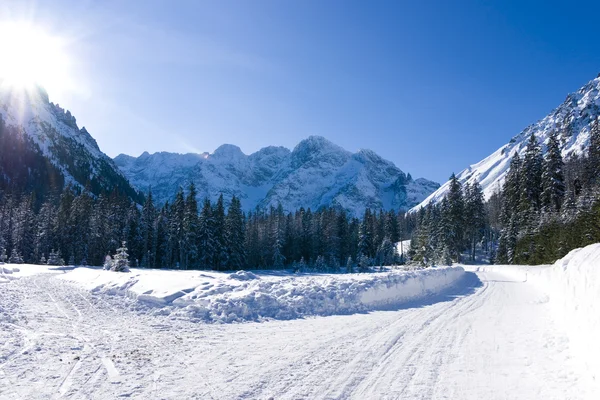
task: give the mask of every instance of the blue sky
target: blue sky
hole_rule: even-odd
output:
[[[26,19],[54,34],[69,39],[68,52],[77,89],[49,95],[52,100],[71,110],[109,156],[161,151],[212,151],[223,143],[237,144],[248,154],[270,144],[292,147],[308,135],[321,135],[348,149],[370,148],[408,172],[442,182],[450,175],[485,157],[562,102],[568,93],[575,90],[600,73],[600,47],[596,24],[600,6],[591,2],[564,3],[521,1],[299,1],[22,1],[6,0],[0,7],[0,20]]]

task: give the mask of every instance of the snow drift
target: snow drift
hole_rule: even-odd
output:
[[[600,379],[600,317],[600,243],[571,251],[570,253],[550,266],[501,266],[479,267],[479,270],[491,270],[509,275],[536,286],[540,290],[548,295],[548,301],[552,305],[557,319],[567,331],[570,341],[570,345],[579,356],[585,370],[592,374],[592,379],[596,380]]]
[[[378,273],[337,275],[333,274],[311,275],[293,275],[282,273],[268,273],[256,274],[245,270],[231,274],[200,271],[168,271],[133,269],[132,273],[122,274],[90,268],[78,268],[59,277],[95,292],[123,295],[157,306],[156,313],[169,313],[173,316],[213,322],[226,322],[272,319],[290,319],[313,315],[347,314],[397,306],[410,301],[414,301],[440,292],[452,286],[465,275],[462,267],[444,267],[413,271],[397,271]]]

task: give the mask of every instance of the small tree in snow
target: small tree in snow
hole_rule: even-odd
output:
[[[361,254],[359,259],[358,266],[359,272],[368,272],[369,268],[371,264],[371,260],[365,254]]]
[[[300,272],[306,272],[307,268],[307,265],[304,259],[304,257],[301,257],[300,261],[297,264],[297,271]]]
[[[346,267],[346,272],[349,273],[353,273],[354,267],[352,257],[349,256],[347,260]]]
[[[318,272],[326,272],[327,268],[327,264],[324,257],[321,255],[319,255],[315,261],[314,265],[314,269]]]
[[[5,248],[1,248],[0,255],[0,263],[5,263],[8,257],[6,253],[6,249]]]
[[[60,258],[60,254],[57,250],[56,253],[53,248],[50,253],[47,261],[47,265],[58,266],[64,265],[64,261]]]
[[[69,258],[68,266],[69,265],[74,266],[75,264],[75,259],[73,255],[72,254]]]
[[[111,270],[117,272],[129,272],[129,256],[127,252],[128,250],[126,246],[126,242],[124,240],[121,247],[117,249],[117,252],[114,257]]]
[[[111,256],[110,255],[106,255],[104,262],[103,267],[105,270],[109,270],[113,267],[112,266],[113,261]]]
[[[47,261],[44,255],[42,255],[39,262],[42,265],[46,265],[47,263]]]
[[[11,253],[11,255],[9,259],[9,263],[14,264],[22,264],[23,262],[22,256],[20,255],[16,249],[13,249]]]

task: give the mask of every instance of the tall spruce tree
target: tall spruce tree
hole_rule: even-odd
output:
[[[544,158],[542,180],[542,206],[546,211],[553,212],[559,212],[565,195],[565,186],[563,170],[564,164],[560,149],[560,145],[556,131],[553,131],[550,135],[548,141],[547,150]]]
[[[209,199],[205,198],[199,219],[198,234],[199,251],[200,258],[199,260],[201,269],[209,269],[212,267],[215,255],[215,244],[213,223],[214,223],[211,203]]]
[[[245,241],[245,236],[244,217],[240,200],[236,197],[234,195],[228,209],[225,226],[225,233],[227,246],[227,264],[228,268],[236,270],[242,269],[246,267],[246,252],[244,247]]]
[[[197,193],[193,181],[189,186],[188,193],[185,200],[185,207],[183,219],[183,237],[182,254],[181,258],[183,263],[184,268],[191,269],[198,267],[200,260],[200,252],[198,247],[199,225],[198,207],[196,197]]]

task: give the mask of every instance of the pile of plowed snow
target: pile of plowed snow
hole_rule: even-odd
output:
[[[289,319],[312,315],[347,314],[397,306],[435,294],[450,287],[465,275],[462,267],[445,267],[413,271],[398,271],[363,274],[318,274],[254,273],[242,270],[231,274],[212,272],[132,269],[132,273],[118,273],[92,268],[77,268],[58,277],[95,292],[123,295],[157,306],[156,312],[211,322],[227,322],[268,319]]]
[[[557,319],[568,333],[570,340],[570,345],[580,356],[586,370],[593,374],[593,379],[600,380],[600,244],[594,244],[589,246],[571,251],[570,253],[550,266],[502,266],[480,267],[481,270],[492,270],[510,275],[531,284],[548,295],[548,301],[552,305]]]
[[[29,276],[42,273],[46,273],[55,272],[56,267],[41,265],[19,264],[4,264],[0,263],[0,283],[5,283],[18,278],[25,276]]]

